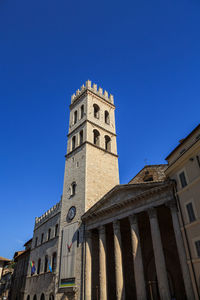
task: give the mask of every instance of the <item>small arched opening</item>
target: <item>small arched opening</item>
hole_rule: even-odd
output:
[[[107,111],[105,111],[104,115],[104,119],[106,124],[110,124],[110,119],[109,112]]]
[[[93,132],[93,141],[95,145],[99,146],[100,144],[100,134],[98,130],[94,129]]]
[[[111,141],[110,137],[106,135],[105,138],[105,148],[107,151],[111,151]]]
[[[96,104],[93,105],[94,113],[94,117],[98,119],[99,119],[100,109],[98,105]]]

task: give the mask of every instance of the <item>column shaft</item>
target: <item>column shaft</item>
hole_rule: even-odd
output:
[[[116,299],[119,300],[125,300],[125,290],[123,277],[122,260],[121,241],[120,225],[119,221],[115,221],[113,222],[114,238],[114,247],[115,263],[115,267],[116,285]]]
[[[105,226],[101,226],[99,229],[99,273],[100,291],[100,299],[103,300],[107,300],[107,285],[106,266],[106,239]]]
[[[137,299],[144,300],[146,300],[146,290],[143,265],[140,240],[139,233],[137,218],[134,214],[134,216],[129,216],[129,218],[131,229],[131,237],[132,247],[132,251],[134,266],[134,270],[136,289]]]
[[[86,257],[85,266],[85,299],[90,300],[92,299],[92,290],[91,286],[92,272],[92,261],[91,257],[92,251],[92,240],[91,233],[92,232],[88,231],[86,233],[86,239],[85,252]]]
[[[177,214],[177,208],[175,203],[170,203],[169,205],[170,207],[173,225],[175,236],[177,246],[182,272],[187,298],[189,300],[195,299],[193,291],[192,284],[190,276],[189,269],[187,264],[187,260],[185,250],[181,232],[180,230],[180,226]]]
[[[158,283],[159,291],[161,300],[169,300],[171,299],[169,287],[167,274],[165,260],[162,245],[161,238],[158,221],[156,211],[153,207],[148,211],[149,215],[150,223],[152,239],[154,253],[156,270]]]

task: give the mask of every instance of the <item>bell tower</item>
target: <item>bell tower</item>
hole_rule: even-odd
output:
[[[69,127],[64,179],[60,226],[62,239],[60,242],[61,251],[60,255],[61,263],[58,287],[65,290],[65,295],[72,293],[76,288],[78,300],[80,299],[81,287],[81,275],[82,235],[81,216],[105,194],[116,185],[119,184],[119,177],[115,122],[115,109],[113,95],[108,95],[107,91],[103,92],[102,88],[97,89],[97,84],[91,85],[91,81],[88,80],[71,98]]]

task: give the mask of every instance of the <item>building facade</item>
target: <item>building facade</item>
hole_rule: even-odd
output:
[[[190,300],[197,299],[194,293],[189,269],[178,217],[179,206],[177,207],[174,178],[167,178],[164,172],[168,172],[167,165],[160,165],[146,166],[127,184],[119,185],[118,158],[116,140],[115,117],[115,109],[113,96],[104,91],[95,84],[91,85],[91,81],[87,81],[71,98],[69,128],[62,199],[56,205],[40,217],[35,219],[35,224],[23,300],[97,300],[164,299],[186,299]]]
[[[181,231],[184,239],[184,243],[187,254],[187,259],[189,267],[196,298],[200,298],[200,125],[198,125],[187,137],[181,140],[179,144],[167,157],[168,167],[166,170],[166,175],[176,181],[176,194],[179,207],[179,217],[181,225]]]

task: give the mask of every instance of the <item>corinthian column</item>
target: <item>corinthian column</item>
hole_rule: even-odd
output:
[[[177,209],[176,204],[175,202],[171,202],[167,204],[170,207],[173,225],[175,236],[177,246],[182,272],[187,298],[189,300],[195,299],[193,291],[192,284],[189,272],[189,268],[188,268],[186,255],[183,241],[178,218],[177,213]]]
[[[136,289],[137,299],[144,300],[146,300],[146,289],[144,275],[144,271],[143,266],[141,249],[139,233],[139,232],[136,214],[131,216],[129,216],[129,220],[131,228],[131,237],[132,247],[132,251],[134,266],[134,270]]]
[[[85,250],[86,254],[85,269],[85,299],[90,300],[92,299],[91,288],[92,269],[92,261],[91,257],[92,249],[92,240],[91,231],[86,231],[86,246]]]
[[[155,261],[156,270],[158,282],[159,291],[161,300],[166,300],[171,299],[166,268],[165,260],[162,245],[161,238],[158,221],[157,216],[156,209],[152,208],[148,210],[148,211],[150,222],[151,231],[153,246]]]
[[[103,300],[107,300],[107,286],[106,267],[106,239],[105,226],[101,226],[100,228],[99,226],[99,273],[100,291],[100,299]]]
[[[122,260],[121,241],[120,224],[117,220],[113,222],[114,238],[114,249],[115,263],[115,267],[116,285],[116,299],[119,300],[125,300],[125,291],[123,277]]]

